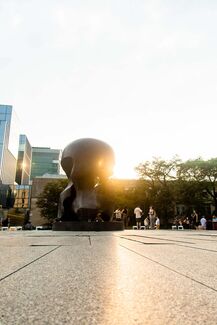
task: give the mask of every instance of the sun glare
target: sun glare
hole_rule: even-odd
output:
[[[113,173],[113,178],[126,179],[132,179],[139,178],[134,169],[136,167],[130,162],[127,163],[126,160],[121,160],[123,161],[117,161],[114,168]]]

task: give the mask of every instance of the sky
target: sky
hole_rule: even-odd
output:
[[[76,139],[88,137],[100,139],[111,145],[115,153],[116,161],[114,172],[115,177],[131,178],[136,176],[134,168],[140,163],[158,157],[168,160],[177,155],[183,160],[194,159],[200,156],[205,159],[217,157],[216,147],[217,87],[217,4],[216,0],[70,0],[0,0],[0,104],[12,105],[21,122],[21,133],[26,134],[32,146],[41,146],[62,149]]]

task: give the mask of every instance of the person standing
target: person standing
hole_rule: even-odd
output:
[[[146,230],[149,229],[149,217],[147,216],[144,220],[144,225]]]
[[[203,216],[202,217],[200,220],[200,222],[202,229],[206,230],[206,226],[207,222],[206,218]]]
[[[122,211],[122,218],[124,222],[124,227],[127,228],[128,224],[128,211],[126,207],[124,207]]]
[[[4,212],[1,204],[0,206],[0,228],[2,226],[2,222],[4,218]]]
[[[117,221],[121,221],[122,219],[122,213],[120,209],[121,208],[117,208],[114,212],[116,222]]]
[[[197,210],[193,210],[192,214],[191,215],[191,224],[193,229],[195,229],[198,224],[198,215],[196,211]]]
[[[141,220],[142,214],[143,212],[139,206],[137,206],[134,210],[135,217],[136,221],[136,225],[139,230],[141,226]]]
[[[155,229],[156,215],[156,213],[152,206],[150,206],[148,214],[149,215],[150,225],[150,229]]]
[[[155,226],[156,224],[156,229],[160,229],[160,220],[158,216],[156,218]]]

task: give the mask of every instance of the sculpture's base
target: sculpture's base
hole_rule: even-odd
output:
[[[52,229],[54,231],[119,231],[124,230],[124,226],[123,222],[112,221],[106,222],[87,222],[83,221],[79,222],[74,221],[59,221],[55,223],[54,222]]]

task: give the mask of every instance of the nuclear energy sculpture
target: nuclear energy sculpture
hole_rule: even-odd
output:
[[[113,149],[106,143],[100,140],[89,138],[83,138],[72,142],[63,151],[61,162],[62,167],[68,178],[68,184],[65,190],[61,194],[58,215],[58,219],[63,222],[70,222],[74,221],[81,222],[99,222],[97,221],[110,222],[114,208],[111,188],[109,179],[112,174],[115,160]]]

